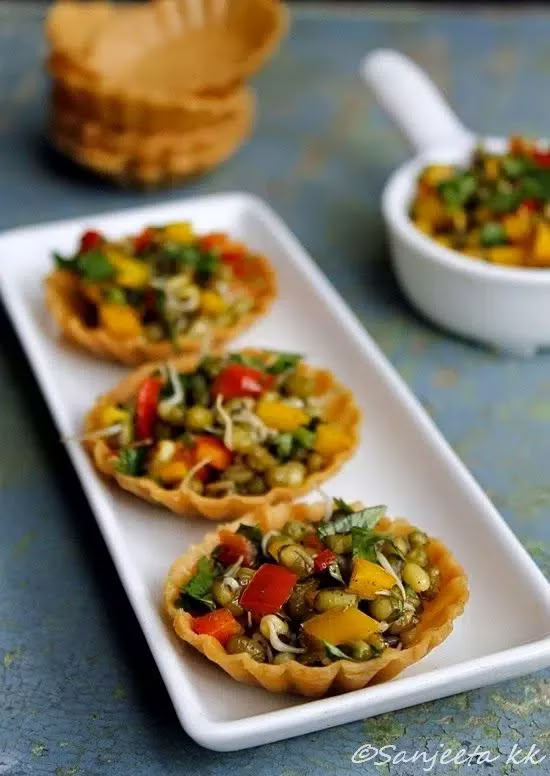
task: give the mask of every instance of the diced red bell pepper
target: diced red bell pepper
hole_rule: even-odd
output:
[[[134,238],[134,248],[137,253],[143,252],[149,248],[153,240],[155,234],[155,230],[150,227],[147,227],[139,234]]]
[[[226,609],[221,608],[210,612],[206,614],[192,619],[192,629],[196,634],[209,635],[215,638],[224,646],[232,636],[242,633],[243,628],[231,613]]]
[[[275,613],[286,603],[298,578],[296,574],[282,566],[266,563],[258,569],[241,595],[240,603],[243,608],[258,616]]]
[[[215,379],[212,386],[211,391],[213,396],[221,395],[226,399],[242,397],[258,397],[266,390],[272,386],[274,382],[274,376],[261,371],[261,370],[242,364],[228,364],[219,374]]]
[[[228,468],[232,462],[233,454],[224,444],[221,440],[213,436],[201,435],[196,438],[193,453],[194,461],[198,462],[202,460],[209,459],[209,465],[218,470],[222,471]]]
[[[104,240],[103,235],[99,232],[95,230],[89,230],[85,231],[81,237],[80,244],[80,252],[85,252],[93,250],[99,246]]]
[[[523,207],[532,212],[536,212],[539,208],[539,203],[537,200],[533,199],[526,199],[521,203],[521,207]]]
[[[337,557],[334,552],[327,548],[321,551],[314,559],[314,572],[321,572],[325,571],[328,567],[337,561]]]
[[[157,417],[157,413],[159,396],[163,383],[160,378],[149,377],[143,381],[138,390],[136,400],[136,434],[139,439],[147,439],[152,437],[153,427]]]
[[[228,234],[221,232],[214,232],[201,237],[198,241],[199,246],[204,250],[221,250],[228,240]]]
[[[249,567],[253,565],[256,555],[256,550],[252,542],[241,534],[226,530],[219,531],[220,546],[217,552],[217,558],[220,563],[227,567],[233,565],[242,557],[242,566]]]
[[[321,551],[324,550],[324,546],[317,533],[309,533],[305,535],[303,540],[303,544],[307,547]]]
[[[535,149],[532,155],[533,160],[539,165],[543,167],[550,167],[550,150],[545,150]]]
[[[232,250],[222,251],[221,258],[222,262],[230,266],[232,269],[235,276],[241,279],[247,278],[248,273],[248,255],[246,251]]]

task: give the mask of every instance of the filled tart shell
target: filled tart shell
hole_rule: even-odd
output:
[[[209,555],[220,542],[218,530],[206,535],[202,544],[191,547],[172,565],[165,583],[163,600],[164,612],[179,638],[196,649],[238,681],[250,685],[260,686],[272,692],[288,692],[310,697],[355,690],[392,679],[444,641],[451,633],[455,619],[462,614],[469,596],[466,574],[443,543],[433,537],[426,546],[431,562],[439,568],[441,576],[440,591],[434,599],[426,602],[410,646],[400,650],[387,647],[379,657],[363,662],[338,660],[327,666],[316,667],[303,665],[296,661],[276,665],[256,662],[247,653],[229,654],[213,636],[196,634],[191,628],[192,616],[176,606],[182,586],[193,574],[197,562],[203,555]],[[229,525],[222,526],[224,530],[236,531],[241,523],[259,524],[263,532],[281,529],[288,519],[317,522],[323,518],[325,504],[281,504],[273,507],[264,507]],[[414,528],[406,520],[383,518],[376,527],[398,536],[408,534]]]
[[[114,480],[124,489],[149,502],[161,505],[179,515],[197,514],[214,521],[228,520],[247,513],[264,505],[286,502],[304,495],[334,475],[352,455],[358,445],[359,437],[360,411],[350,391],[336,381],[331,372],[300,363],[299,367],[302,372],[315,376],[318,394],[326,397],[324,415],[327,420],[335,420],[349,432],[349,445],[347,449],[335,454],[324,469],[307,476],[300,487],[276,487],[259,496],[232,494],[217,498],[200,495],[185,485],[169,490],[147,476],[134,477],[118,472],[115,467],[116,455],[103,439],[89,439],[84,442],[98,470]],[[87,416],[85,422],[85,434],[100,428],[99,418],[105,405],[123,403],[133,396],[141,382],[158,368],[159,364],[146,364],[130,374],[108,393],[101,397]],[[198,363],[198,356],[188,356],[170,359],[177,371],[192,371]]]
[[[113,360],[128,365],[135,365],[174,357],[178,353],[198,353],[203,345],[200,339],[195,337],[179,337],[177,348],[169,339],[152,342],[142,335],[125,339],[120,338],[88,319],[89,305],[81,292],[80,280],[76,275],[66,270],[55,270],[46,278],[45,295],[47,305],[62,334],[67,341],[82,348],[100,359]],[[254,272],[247,280],[247,285],[255,300],[255,306],[231,327],[212,328],[210,342],[213,349],[221,347],[251,326],[257,319],[267,313],[276,295],[276,277],[273,269],[265,257],[259,256],[253,263]]]

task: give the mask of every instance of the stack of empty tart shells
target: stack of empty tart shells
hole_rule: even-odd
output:
[[[252,131],[255,111],[254,95],[245,81],[269,59],[286,29],[287,13],[279,0],[150,0],[144,4],[71,1],[56,2],[47,17],[47,35],[50,47],[47,65],[53,80],[50,134],[54,147],[81,165],[121,182],[148,185],[168,184],[212,168],[231,156]]]

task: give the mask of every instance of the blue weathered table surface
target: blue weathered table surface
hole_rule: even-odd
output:
[[[466,124],[489,134],[521,130],[537,135],[549,133],[550,13],[542,11],[363,9],[333,11],[314,6],[294,10],[292,32],[277,59],[257,79],[260,112],[256,134],[249,144],[224,167],[183,190],[185,194],[245,189],[266,198],[286,220],[367,327],[542,568],[550,571],[550,354],[526,361],[500,356],[445,335],[419,318],[402,299],[389,269],[378,203],[383,180],[407,155],[402,140],[373,105],[356,73],[363,52],[375,46],[396,46],[416,58],[447,93]],[[0,774],[55,774],[61,776],[208,774],[319,774],[378,773],[419,774],[429,766],[353,764],[350,756],[363,743],[436,753],[441,746],[474,748],[478,743],[493,753],[492,773],[550,773],[550,674],[546,672],[335,729],[241,753],[219,754],[201,749],[182,732],[92,517],[14,334],[1,312],[0,394]],[[180,197],[183,192],[135,193],[106,186],[52,159],[42,141],[47,85],[41,69],[43,6],[18,2],[0,3],[0,228]],[[506,763],[506,756],[514,744],[538,746],[549,758],[535,769]],[[486,772],[487,765],[463,766],[459,772]]]

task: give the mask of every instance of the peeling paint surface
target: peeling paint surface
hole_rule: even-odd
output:
[[[186,195],[244,188],[268,200],[289,224],[402,375],[544,572],[550,575],[550,353],[525,361],[483,350],[433,328],[410,309],[398,291],[389,266],[378,203],[381,189],[390,171],[408,156],[404,143],[368,97],[356,73],[359,60],[369,47],[399,47],[427,68],[447,94],[466,124],[487,133],[529,132],[538,135],[550,134],[548,107],[550,16],[549,11],[427,10],[382,5],[345,12],[314,6],[295,8],[292,32],[278,57],[257,79],[260,109],[255,137],[231,162],[185,189]],[[541,672],[520,679],[242,753],[219,754],[201,749],[182,732],[94,521],[9,324],[1,311],[2,341],[0,352],[0,511],[3,531],[0,546],[0,774],[74,776],[171,776],[177,774],[310,776],[360,773],[416,776],[425,772],[421,763],[382,765],[352,763],[351,756],[363,743],[434,754],[444,747],[473,749],[478,745],[502,757],[491,764],[434,767],[433,773],[550,774],[550,671]],[[43,4],[0,2],[0,228],[181,197],[182,191],[137,194],[104,185],[51,156],[42,142],[47,85],[41,70]],[[549,758],[538,766],[514,766],[505,759],[514,746],[539,746]]]

